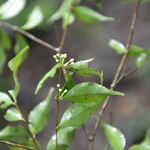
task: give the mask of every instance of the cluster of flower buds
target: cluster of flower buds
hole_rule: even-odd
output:
[[[67,93],[67,89],[64,89],[64,91],[61,87],[60,89],[60,84],[57,84],[58,89],[59,93],[60,93],[62,94],[58,97],[61,98]]]
[[[67,58],[67,54],[66,53],[62,54],[58,53],[55,55],[53,55],[54,60],[55,58],[56,63],[63,62],[65,62],[63,61]]]

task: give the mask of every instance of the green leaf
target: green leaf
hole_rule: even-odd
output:
[[[114,20],[113,18],[104,16],[96,11],[88,7],[84,6],[77,6],[79,7],[75,7],[73,10],[73,14],[81,21],[85,23],[92,24],[94,24],[100,22],[108,21],[112,21]]]
[[[100,104],[101,103],[92,103],[88,104],[84,103],[75,103],[73,104],[67,109],[63,115],[60,123],[58,127],[58,128],[65,127],[73,127],[77,128],[83,124],[85,124],[89,119],[92,114],[96,111]]]
[[[40,89],[41,89],[48,78],[53,78],[54,77],[56,73],[58,68],[62,67],[62,64],[56,64],[55,66],[51,68],[51,70],[46,73],[39,82],[36,88],[35,93],[36,95],[38,93]]]
[[[86,103],[91,102],[97,101],[102,102],[109,96],[124,96],[124,94],[119,92],[108,89],[103,86],[93,82],[83,82],[83,83],[76,85],[69,91],[64,95],[63,99],[68,100],[74,102]]]
[[[126,143],[126,141],[124,135],[116,128],[110,125],[103,122],[101,123],[101,127],[110,145],[112,149],[113,150],[124,150]]]
[[[17,33],[16,34],[16,43],[14,49],[16,56],[20,51],[21,50],[28,45],[25,39],[21,34]]]
[[[68,26],[74,23],[75,19],[74,15],[73,14],[69,12],[65,12],[63,15],[63,27],[64,29],[68,27],[66,26]]]
[[[6,57],[7,57],[4,49],[0,47],[0,75],[2,73],[6,62]]]
[[[143,52],[147,52],[141,47],[136,45],[131,45],[130,49],[129,50],[129,56],[132,56],[137,57],[143,53]]]
[[[13,142],[16,142],[21,144],[25,144],[29,142],[29,136],[24,127],[20,126],[18,126],[14,127],[9,125],[4,128],[5,129],[0,130],[0,140],[5,140]]]
[[[0,107],[1,109],[5,109],[9,106],[12,105],[12,102],[9,96],[6,94],[2,92],[0,92]]]
[[[124,45],[121,43],[113,39],[112,38],[109,42],[109,47],[113,49],[118,53],[116,54],[122,54],[126,52],[127,51]]]
[[[3,3],[0,7],[0,19],[9,19],[14,17],[20,13],[24,8],[26,3],[26,0],[7,0],[7,1]]]
[[[150,129],[148,129],[146,133],[146,135],[144,141],[140,144],[134,145],[130,148],[128,149],[131,150],[150,150]]]
[[[61,18],[62,18],[63,15],[67,12],[69,12],[74,1],[75,0],[64,0],[61,6],[60,7],[48,20],[49,23],[53,23]]]
[[[50,115],[50,111],[51,107],[50,106],[50,102],[52,95],[54,89],[50,89],[50,91],[49,91],[47,96],[45,100],[41,102],[36,106],[33,109],[30,113],[28,118],[29,124],[30,122],[29,127],[33,134],[36,134],[42,131],[45,127],[49,119]]]
[[[22,28],[26,30],[32,29],[36,27],[41,24],[44,18],[43,13],[40,8],[39,6],[35,6],[33,9],[33,10],[28,17],[27,22],[26,21],[25,26],[24,24]]]
[[[68,148],[73,139],[75,133],[75,129],[72,127],[65,127],[58,130],[58,132],[57,137],[58,135],[58,150],[68,150]],[[56,135],[53,135],[51,139],[49,141],[47,146],[47,150],[56,150]]]
[[[24,120],[20,112],[15,108],[12,108],[8,109],[5,116],[3,117],[8,121],[13,121],[11,122],[16,121],[24,121]]]
[[[146,53],[142,53],[141,55],[137,57],[136,61],[136,65],[137,67],[141,67],[145,64],[147,56],[147,54]]]
[[[11,45],[11,41],[7,32],[1,29],[0,30],[0,45],[2,49],[10,49]]]
[[[101,78],[102,76],[102,72],[97,70],[93,68],[90,68],[89,66],[89,62],[93,61],[93,58],[89,59],[76,62],[75,63],[71,65],[71,64],[66,67],[68,69],[69,69],[74,72],[78,73],[79,75],[86,76],[97,76]]]
[[[19,68],[26,58],[28,53],[29,46],[27,46],[21,50],[13,59],[8,62],[8,66],[13,73],[13,77],[15,82],[15,86],[14,90],[11,90],[10,93],[13,97],[16,97],[18,94],[20,90],[20,85],[17,77],[17,73]]]

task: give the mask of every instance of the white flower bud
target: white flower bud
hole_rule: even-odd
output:
[[[71,61],[71,65],[74,65],[76,63],[72,62]]]
[[[59,61],[59,59],[54,60],[58,63]]]
[[[68,61],[70,62],[74,62],[74,58],[72,58]]]
[[[55,55],[52,56],[54,57],[52,58],[57,59],[57,56]]]
[[[55,55],[58,57],[60,57],[60,54],[58,53]]]
[[[62,54],[61,53],[60,58],[64,58],[64,55]]]
[[[66,53],[62,55],[64,56],[62,57],[67,58],[67,54]]]
[[[60,84],[57,84],[58,89],[60,86]]]
[[[64,93],[67,93],[68,90],[66,89],[65,88]]]
[[[62,92],[62,89],[60,87],[59,92]]]

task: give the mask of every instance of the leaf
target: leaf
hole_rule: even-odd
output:
[[[0,107],[1,109],[5,109],[9,106],[12,105],[12,102],[9,96],[6,94],[2,92],[0,92]]]
[[[81,21],[85,23],[92,24],[94,24],[100,22],[108,21],[112,21],[114,20],[113,18],[104,16],[96,11],[88,7],[84,6],[77,6],[79,7],[75,7],[73,10],[73,14]]]
[[[73,139],[75,133],[75,129],[72,127],[65,127],[58,130],[58,132],[57,137],[58,135],[58,145],[57,149],[60,150],[68,150],[68,148]],[[53,135],[51,139],[49,141],[47,146],[47,150],[56,150],[56,135]]]
[[[39,82],[36,88],[35,93],[36,95],[38,93],[40,89],[41,89],[48,78],[53,78],[55,76],[57,69],[61,67],[63,65],[61,64],[56,64],[55,66],[51,68],[51,70],[46,73]]]
[[[7,1],[3,3],[0,7],[0,19],[1,19],[5,20],[3,19],[9,19],[14,17],[20,13],[24,8],[26,3],[26,0],[7,0]]]
[[[141,47],[136,45],[131,45],[130,49],[129,50],[129,56],[132,56],[137,57],[143,53],[143,52],[147,52]]]
[[[14,49],[16,56],[20,51],[20,50],[27,46],[28,45],[25,39],[21,34],[17,33],[16,34],[16,43]]]
[[[18,142],[16,143],[24,144],[28,143],[29,139],[29,136],[24,127],[20,126],[18,126],[14,127],[9,125],[4,128],[5,129],[0,130],[0,140],[5,140],[13,142]]]
[[[29,124],[30,122],[29,127],[33,134],[36,134],[42,131],[45,127],[49,119],[50,113],[50,108],[51,110],[50,103],[50,102],[52,95],[54,89],[51,88],[45,100],[41,102],[36,106],[34,108],[30,113],[28,118]]]
[[[33,9],[33,10],[28,17],[27,22],[26,21],[25,26],[24,24],[22,28],[26,30],[32,29],[36,27],[40,24],[41,24],[44,18],[43,13],[40,8],[39,6],[35,6]]]
[[[126,52],[127,51],[124,45],[121,43],[113,39],[112,38],[109,42],[109,47],[113,49],[118,53],[116,54],[122,54]]]
[[[58,128],[65,127],[73,127],[77,128],[83,124],[85,124],[89,119],[92,114],[96,111],[100,104],[101,103],[92,103],[88,104],[84,103],[75,103],[73,104],[67,109],[63,115],[60,123],[58,127]]]
[[[0,29],[0,45],[2,49],[8,49],[6,50],[10,49],[11,45],[11,41],[8,34],[5,30]]]
[[[5,116],[3,117],[8,121],[13,121],[11,122],[18,121],[24,121],[24,120],[20,112],[15,108],[12,108],[8,109]]]
[[[75,18],[73,14],[69,12],[65,12],[63,15],[63,27],[64,29],[68,27],[67,26],[71,25],[71,23],[72,25],[75,20]]]
[[[64,0],[61,6],[60,7],[48,20],[49,23],[53,23],[58,20],[67,12],[69,12],[72,5],[74,1],[75,0]]]
[[[29,46],[27,46],[21,50],[13,59],[8,62],[8,66],[9,68],[13,73],[13,77],[15,82],[15,86],[14,90],[11,90],[10,93],[13,97],[16,97],[18,94],[20,90],[20,85],[17,77],[17,73],[19,68],[26,58],[28,53]]]
[[[126,141],[124,135],[116,128],[110,125],[103,122],[102,121],[101,125],[100,125],[110,145],[112,149],[113,150],[124,150],[126,143]]]
[[[91,102],[97,101],[102,102],[109,96],[124,96],[124,94],[119,92],[108,89],[103,86],[93,82],[83,82],[83,83],[76,85],[69,91],[64,95],[63,99],[68,100],[74,102],[86,103]]]
[[[4,49],[0,47],[0,75],[2,73],[6,62],[6,57],[7,57]]]
[[[150,129],[148,129],[146,133],[146,135],[144,141],[140,144],[133,145],[133,146],[128,149],[131,150],[150,150]]]
[[[137,67],[141,67],[145,64],[147,56],[147,54],[146,53],[142,53],[141,55],[137,57],[136,61],[136,65]]]
[[[93,58],[89,59],[76,62],[73,64],[68,65],[66,68],[70,70],[79,74],[79,75],[88,76],[97,76],[101,78],[102,76],[102,72],[97,70],[93,68],[90,68],[88,63],[94,60],[93,59]]]

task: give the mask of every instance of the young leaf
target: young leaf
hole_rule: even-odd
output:
[[[24,8],[26,3],[26,0],[7,0],[7,1],[3,3],[0,7],[0,19],[9,19],[14,17],[20,13]]]
[[[73,127],[77,128],[88,121],[91,115],[96,111],[100,104],[101,103],[92,103],[88,104],[84,103],[85,104],[81,103],[75,103],[73,104],[67,109],[63,115],[63,116],[59,125],[58,128],[65,127]]]
[[[136,62],[137,67],[141,67],[145,64],[147,56],[147,54],[145,53],[143,53],[137,57]]]
[[[113,21],[114,19],[110,17],[103,16],[103,15],[88,7],[84,6],[77,6],[79,7],[75,7],[73,10],[73,14],[81,21],[85,23],[92,24],[94,24],[100,22],[109,21]]]
[[[47,96],[45,100],[40,103],[36,106],[34,108],[30,113],[28,118],[30,125],[29,123],[29,127],[33,134],[36,134],[42,131],[46,125],[48,121],[51,107],[50,106],[50,101],[52,96],[53,90],[54,89],[50,89],[50,91],[49,91]]]
[[[72,24],[75,20],[75,19],[74,15],[69,12],[65,12],[63,15],[63,28],[65,29],[67,26]]]
[[[68,148],[73,139],[75,132],[75,128],[71,127],[65,127],[60,129],[59,128],[57,135],[58,139],[57,143],[58,141],[58,144],[57,149],[60,150],[68,150]],[[49,141],[47,146],[47,150],[56,150],[56,135],[53,135],[51,139]]]
[[[12,90],[11,89],[10,94],[13,95],[13,97],[16,97],[18,94],[20,90],[20,85],[17,77],[17,73],[19,68],[26,58],[27,56],[29,47],[27,46],[21,50],[13,59],[8,62],[8,66],[13,73],[14,80],[15,82],[15,86],[14,90]]]
[[[44,18],[43,14],[40,8],[41,7],[36,6],[35,7],[29,16],[26,23],[25,22],[25,26],[24,24],[22,28],[26,30],[32,29],[42,23],[42,22]]]
[[[56,13],[53,14],[48,20],[49,23],[53,23],[58,20],[67,12],[69,12],[72,5],[74,1],[75,0],[64,0],[62,4],[58,10],[57,9]]]
[[[61,67],[63,65],[61,64],[57,64],[52,68],[51,69],[51,70],[46,73],[39,82],[36,88],[35,93],[36,95],[38,93],[40,89],[41,89],[48,78],[53,78],[55,76],[57,69]]]
[[[1,109],[5,109],[9,106],[12,105],[12,102],[9,96],[6,94],[2,92],[0,92],[0,107]]]
[[[20,51],[20,50],[27,46],[28,45],[25,39],[21,34],[17,33],[16,34],[15,38],[16,36],[16,43],[14,49],[16,56]]]
[[[11,122],[16,121],[24,121],[24,120],[20,112],[15,108],[12,108],[8,109],[5,116],[3,117],[8,121],[13,121]]]
[[[127,51],[124,45],[121,43],[113,39],[112,38],[109,42],[109,47],[113,49],[118,53],[116,54],[122,54],[126,52]]]
[[[71,64],[66,67],[68,69],[79,74],[79,75],[88,76],[97,76],[101,78],[102,72],[97,70],[93,68],[90,68],[89,66],[89,62],[93,61],[93,58],[91,58],[91,59],[79,61],[74,63],[75,64]]]
[[[150,150],[150,129],[148,129],[146,133],[146,135],[144,141],[140,144],[134,145],[128,150]]]
[[[143,53],[143,52],[147,52],[141,47],[136,45],[131,45],[130,49],[129,50],[129,56],[132,56],[137,57]]]
[[[15,126],[17,127],[9,126],[9,125],[4,128],[5,129],[0,130],[0,140],[5,140],[13,142],[18,142],[16,143],[24,144],[28,143],[29,139],[29,136],[24,127],[20,126]]]
[[[109,96],[124,96],[124,94],[119,92],[108,89],[103,86],[93,82],[83,82],[83,83],[76,85],[69,91],[64,95],[63,99],[68,100],[73,102],[77,102],[84,103],[93,102],[97,101],[102,102]]]
[[[103,122],[102,121],[101,125],[100,125],[110,145],[112,149],[113,150],[124,150],[126,143],[126,141],[124,135],[116,128],[110,125]]]

